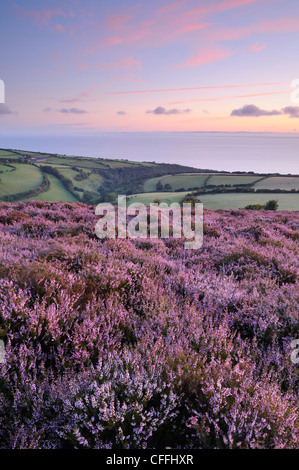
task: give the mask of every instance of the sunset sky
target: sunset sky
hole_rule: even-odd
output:
[[[180,1],[60,0],[1,0],[0,13],[1,43],[0,79],[5,83],[5,104],[0,104],[0,133],[31,133],[42,134],[119,131],[228,131],[299,132],[299,105],[291,101],[291,82],[299,77],[299,0],[184,0]]]

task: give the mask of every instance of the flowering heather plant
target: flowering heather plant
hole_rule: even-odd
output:
[[[250,211],[204,211],[204,246],[198,250],[185,250],[183,239],[99,240],[94,231],[97,220],[93,207],[78,203],[54,203],[30,202],[12,204],[0,203],[0,339],[5,344],[5,360],[0,365],[0,448],[174,448],[299,448],[298,375],[291,359],[291,342],[298,338],[299,316],[298,274],[299,270],[299,214],[292,212]]]

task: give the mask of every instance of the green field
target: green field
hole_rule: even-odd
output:
[[[68,158],[68,165],[76,166],[79,168],[106,168],[104,169],[111,168],[121,168],[137,166],[153,166],[153,163],[141,162],[135,162],[126,160],[114,159],[113,160],[109,159],[98,158],[78,157],[73,156],[67,157],[62,156],[62,158]],[[53,157],[50,162],[56,162]]]
[[[0,164],[0,171],[5,172],[14,170],[12,168],[3,164]]]
[[[109,168],[122,168],[135,166],[135,164],[133,163],[128,162],[124,161],[120,161],[116,160],[117,161],[112,161],[106,160],[108,161],[103,160],[99,160],[103,165],[109,166]],[[98,159],[96,160],[98,161]]]
[[[128,204],[133,203],[142,203],[145,205],[149,205],[149,204],[154,202],[155,199],[159,199],[162,203],[163,202],[170,204],[175,202],[179,202],[185,197],[188,192],[154,192],[150,193],[147,193],[137,194],[127,197],[127,200]]]
[[[34,197],[23,199],[24,201],[29,200],[37,200],[49,202],[61,202],[59,201],[66,202],[68,201],[75,202],[79,201],[68,191],[66,189],[60,181],[55,176],[47,174],[47,177],[50,183],[50,189]]]
[[[191,188],[202,188],[205,184],[209,185],[222,186],[227,185],[236,186],[242,184],[252,184],[261,179],[261,176],[234,175],[226,174],[209,174],[205,173],[191,174],[186,174],[169,175],[158,177],[148,179],[144,184],[144,192],[152,192],[156,190],[156,184],[160,181],[163,186],[169,184],[174,191],[183,188],[188,191]]]
[[[35,152],[21,151],[20,150],[20,154],[23,155],[36,158],[48,158],[49,156],[49,154],[40,154]]]
[[[2,157],[9,156],[9,157],[17,155],[12,151],[7,150],[3,149],[0,149],[0,158]]]
[[[97,192],[104,180],[102,176],[95,173],[91,173],[88,177],[89,178],[79,181],[76,180],[75,177],[79,173],[69,168],[71,167],[61,167],[52,165],[58,169],[59,173],[68,178],[72,181],[74,185],[87,191],[92,191]],[[89,172],[88,169],[87,172]]]
[[[270,177],[256,183],[254,186],[255,189],[272,189],[270,190],[281,189],[290,190],[295,189],[299,189],[299,177]]]
[[[93,205],[106,200],[114,200],[117,194],[134,194],[128,197],[128,202],[138,202],[148,205],[156,200],[170,204],[174,202],[180,202],[189,194],[200,193],[196,197],[204,203],[204,207],[208,209],[237,209],[252,204],[263,204],[272,199],[278,199],[279,210],[299,210],[299,193],[278,193],[274,190],[299,190],[299,176],[281,176],[227,173],[207,172],[201,172],[186,166],[170,164],[157,164],[153,162],[135,162],[127,160],[68,156],[56,154],[37,153],[29,151],[0,149],[0,172],[0,198],[18,200],[19,194],[24,193],[38,189],[43,181],[42,166],[50,167],[45,169],[50,185],[48,190],[36,195],[31,199],[47,201],[80,201]],[[230,193],[231,189],[239,185],[250,185],[249,192]],[[157,191],[157,185],[160,181],[164,189]],[[273,191],[260,193],[254,192],[255,189]],[[28,164],[24,163],[23,155],[27,155]],[[4,164],[6,163],[13,165],[15,170]],[[97,170],[104,170],[99,175]],[[5,196],[15,196],[12,198],[5,198]]]
[[[209,175],[200,173],[196,174],[188,174],[168,175],[160,177],[152,178],[148,180],[144,184],[144,192],[152,192],[156,190],[156,184],[160,181],[163,186],[169,184],[174,191],[178,189],[184,188],[186,191],[190,188],[202,188]]]
[[[1,174],[0,189],[0,197],[21,193],[29,190],[38,188],[42,182],[43,177],[41,171],[36,167],[31,165],[15,163],[16,170],[14,171]]]
[[[232,209],[238,209],[246,206],[250,204],[264,204],[268,201],[273,199],[278,200],[279,205],[278,210],[282,210],[299,211],[299,194],[284,194],[276,193],[266,194],[261,193],[257,194],[247,193],[236,193],[234,194],[209,194],[201,195],[197,198],[202,202],[205,209],[223,209],[227,210]]]
[[[228,175],[222,174],[224,175],[213,175],[208,179],[207,184],[208,185],[212,185],[219,186],[226,185],[226,184],[234,186],[242,184],[251,184],[260,179],[262,178],[259,176],[236,175]]]

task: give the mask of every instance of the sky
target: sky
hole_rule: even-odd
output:
[[[176,1],[100,0],[1,0],[0,15],[1,46],[0,51],[0,79],[5,83],[5,103],[0,104],[0,134],[72,134],[102,132],[187,131],[268,132],[299,133],[299,0],[180,0]]]

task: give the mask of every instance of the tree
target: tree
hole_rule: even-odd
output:
[[[243,208],[239,208],[242,210],[242,209],[249,210],[274,210],[274,211],[278,209],[278,200],[270,200],[265,204],[252,204],[248,205]]]
[[[278,210],[278,200],[270,200],[265,204],[264,209],[267,210],[271,210],[275,211]]]
[[[187,195],[183,200],[181,203],[181,204],[186,203],[191,204],[191,207],[195,207],[195,206],[198,201],[196,197],[191,195]]]
[[[265,206],[261,204],[251,204],[244,207],[245,208],[240,208],[240,210],[244,209],[245,210],[263,210]]]
[[[157,184],[156,185],[156,191],[163,191],[163,187],[164,188],[160,180],[159,180]]]
[[[114,203],[115,202],[117,198],[117,194],[114,192],[108,192],[104,194],[103,198],[103,202],[109,202]]]

